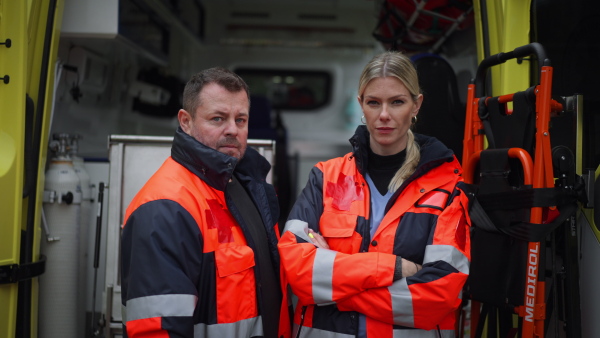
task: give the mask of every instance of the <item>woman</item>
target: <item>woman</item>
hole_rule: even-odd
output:
[[[468,276],[470,256],[468,198],[462,190],[461,167],[452,152],[435,138],[414,134],[409,128],[415,123],[423,98],[419,91],[417,73],[409,58],[398,52],[385,52],[372,59],[364,69],[359,82],[358,99],[364,113],[363,122],[351,139],[353,151],[342,157],[319,163],[312,169],[308,183],[292,209],[279,244],[284,282],[289,283],[298,300],[294,320],[297,337],[454,337],[456,310],[460,303],[460,292]]]

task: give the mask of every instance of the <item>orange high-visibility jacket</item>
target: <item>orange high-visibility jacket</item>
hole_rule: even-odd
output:
[[[125,214],[121,248],[123,324],[128,337],[245,337],[263,336],[262,314],[266,311],[273,311],[280,315],[280,336],[289,337],[289,314],[286,303],[284,309],[262,309],[257,299],[258,292],[268,292],[257,287],[256,277],[258,267],[254,254],[253,243],[247,241],[247,226],[224,188],[234,173],[253,200],[265,225],[271,258],[278,272],[279,259],[276,245],[279,238],[277,227],[278,206],[274,188],[264,181],[270,167],[269,162],[250,147],[241,161],[203,145],[179,129],[173,141],[172,154],[133,199]]]
[[[298,301],[294,318],[295,331],[300,329],[299,337],[353,337],[358,333],[358,313],[366,315],[367,337],[454,337],[456,310],[461,302],[460,294],[468,275],[470,256],[468,197],[461,189],[461,168],[451,151],[435,138],[416,134],[421,151],[421,160],[413,175],[405,181],[388,203],[385,215],[373,237],[369,235],[370,193],[365,177],[369,134],[362,125],[351,140],[354,151],[342,157],[319,163],[313,168],[306,186],[292,209],[278,246],[285,277]],[[413,276],[392,282],[397,255],[422,265],[422,269]],[[318,248],[310,242],[306,232],[308,226],[325,237],[331,249]]]

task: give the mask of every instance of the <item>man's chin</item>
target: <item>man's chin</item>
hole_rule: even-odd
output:
[[[238,149],[225,149],[221,151],[221,152],[232,157],[234,157],[238,159],[239,160],[242,158],[244,153]]]

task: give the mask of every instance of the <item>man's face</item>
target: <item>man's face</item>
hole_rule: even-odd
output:
[[[247,145],[249,110],[249,103],[246,91],[242,90],[234,93],[228,91],[216,83],[211,83],[204,86],[200,93],[200,103],[193,116],[181,108],[178,117],[182,130],[203,144],[227,155],[241,159],[245,152]]]

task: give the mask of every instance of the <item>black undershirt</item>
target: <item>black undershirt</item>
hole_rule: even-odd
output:
[[[368,160],[367,171],[380,194],[385,195],[388,191],[388,187],[393,177],[404,162],[406,155],[406,148],[397,154],[385,156],[377,155],[369,148],[368,151]]]
[[[406,155],[406,149],[394,155],[383,156],[373,153],[369,147],[368,152],[368,160],[367,171],[379,193],[383,196],[388,193],[388,187],[393,177],[404,162]],[[402,278],[402,260],[400,256],[397,255],[393,280],[396,281]]]
[[[232,176],[232,179],[227,186],[227,190],[234,203],[238,208],[245,222],[248,226],[248,233],[245,235],[251,237],[252,241],[255,245],[255,260],[259,272],[256,278],[258,289],[259,308],[263,323],[264,337],[268,338],[277,337],[279,320],[279,315],[282,298],[277,274],[270,256],[266,230],[260,215],[255,205],[246,191],[236,178]]]

